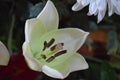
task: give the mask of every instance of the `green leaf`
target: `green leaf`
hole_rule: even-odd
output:
[[[93,40],[92,40],[89,36],[86,40],[85,44],[87,45],[89,51],[93,50],[92,49]]]
[[[117,75],[115,71],[107,61],[103,61],[102,65],[101,66],[101,76],[100,80],[118,80],[118,79]]]
[[[107,48],[108,50],[107,54],[111,55],[112,54],[116,54],[118,49],[118,45],[119,47],[118,43],[119,44],[117,36],[117,33],[114,31],[110,31],[108,34],[108,39]]]
[[[111,63],[111,66],[116,69],[119,69],[120,71],[120,62],[116,62],[118,63]]]
[[[100,64],[94,63],[89,63],[89,68],[90,69],[84,70],[84,72],[83,72],[86,79],[84,80],[100,80]]]
[[[120,42],[119,40],[118,47],[118,53],[120,53]]]

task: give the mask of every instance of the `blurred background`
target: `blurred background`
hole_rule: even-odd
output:
[[[75,12],[71,10],[72,7],[76,0],[52,0],[54,3],[58,11],[60,19],[59,28],[65,28],[70,27],[79,28],[84,30],[90,32],[90,34],[84,45],[77,51],[84,56],[87,61],[89,65],[89,69],[80,71],[73,72],[65,79],[63,80],[120,80],[120,16],[115,14],[114,14],[110,17],[108,17],[107,13],[106,15],[103,20],[103,21],[98,24],[97,23],[97,17],[95,16],[87,16],[88,8],[88,6],[83,9],[80,11]],[[28,19],[36,17],[41,11],[45,5],[45,4],[47,0],[0,0],[0,41],[1,41],[6,45],[10,52],[11,56],[8,66],[0,66],[0,80],[57,80],[59,79],[54,79],[49,77],[42,73],[33,71],[29,69],[26,63],[22,54],[22,43],[23,45],[25,34],[24,36],[25,21]]]

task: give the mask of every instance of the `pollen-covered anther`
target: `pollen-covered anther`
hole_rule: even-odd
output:
[[[56,49],[60,49],[59,50],[63,49],[63,43],[59,43],[56,45]]]
[[[53,56],[49,57],[46,61],[47,62],[51,62],[52,61],[57,57],[63,54],[67,53],[67,50],[63,50],[58,52]]]
[[[63,50],[58,52],[53,56],[56,57],[57,57],[63,54],[67,53],[67,50]]]
[[[44,59],[48,58],[45,56],[47,55],[42,54],[41,57]]]
[[[43,52],[46,48],[49,48],[55,41],[55,39],[53,37],[49,42],[45,41],[44,42]]]
[[[58,51],[63,49],[64,43],[59,43],[55,45],[50,48],[51,51]]]
[[[56,57],[52,56],[46,60],[46,62],[50,62],[54,60],[55,58]]]
[[[48,49],[55,41],[55,39],[53,37],[47,44]]]
[[[44,43],[43,52],[47,47],[47,42],[45,40]]]

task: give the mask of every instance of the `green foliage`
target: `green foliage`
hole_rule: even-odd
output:
[[[113,69],[107,61],[105,61],[102,63],[101,70],[101,79],[99,80],[118,80],[115,70]]]
[[[117,33],[114,31],[110,31],[108,34],[108,40],[107,47],[108,51],[107,54],[111,55],[112,54],[116,54],[118,50],[119,46],[119,42],[117,37]]]
[[[116,69],[120,70],[120,62],[115,62],[117,63],[112,63],[111,66]]]

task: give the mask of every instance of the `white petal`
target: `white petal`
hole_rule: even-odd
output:
[[[53,45],[60,43],[64,43],[63,49],[66,50],[67,50],[68,54],[70,51],[70,53],[75,51],[75,52],[82,46],[86,39],[89,33],[84,31],[80,29],[74,28],[64,28],[66,29],[61,29],[53,31],[44,35],[41,39],[41,47],[44,43],[44,41],[50,41],[53,37],[55,40],[55,41]]]
[[[77,0],[78,3],[81,3],[82,0]]]
[[[114,6],[114,10],[116,14],[120,15],[120,0],[118,0],[112,1],[114,0],[111,1]]]
[[[111,1],[112,0],[107,0],[108,2],[108,15],[110,16],[114,13],[113,10],[113,5]]]
[[[73,53],[75,54],[72,56],[66,61],[70,68],[70,72],[76,71],[79,70],[87,69],[88,67],[88,65],[84,58],[84,57],[77,53]]]
[[[37,38],[42,36],[46,31],[46,28],[44,24],[38,19],[34,18],[35,19],[30,19],[26,21],[25,28],[25,40],[28,42],[33,41]]]
[[[59,72],[59,71],[49,67],[45,65],[44,65],[42,69],[42,73],[43,72],[47,75],[54,78],[63,79],[65,78],[62,73]]]
[[[47,31],[50,31],[58,28],[59,20],[58,13],[53,3],[51,2],[53,1],[48,0],[44,8],[40,14],[39,14],[37,18],[41,20],[47,28],[46,27]]]
[[[96,3],[97,7],[98,5],[98,10],[106,10],[107,5],[106,0],[97,0]]]
[[[99,11],[98,14],[98,19],[97,23],[101,22],[105,15],[105,11]]]
[[[117,9],[115,9],[115,13],[118,15],[120,15],[120,8],[117,7]]]
[[[7,49],[4,44],[0,41],[0,65],[8,65],[8,64],[10,57],[9,53]]]
[[[64,61],[60,62],[61,61],[57,59],[62,59],[62,58],[60,55],[60,57],[55,60],[51,62],[52,64],[48,66],[44,65],[42,69],[44,73],[51,77],[56,78],[63,79],[67,77],[71,72],[81,70],[89,68],[88,67],[88,65],[84,58],[79,54],[77,53],[66,53],[69,57],[70,58],[66,58]],[[69,54],[72,54],[74,56],[69,56]],[[63,54],[62,56],[65,57]]]
[[[86,6],[84,6],[80,3],[76,2],[72,7],[73,12],[74,11],[78,11],[85,7]]]
[[[26,60],[29,67],[33,70],[37,71],[41,71],[42,69],[42,64],[33,57],[29,47],[29,44],[26,42],[24,42],[23,47],[23,54]]]
[[[81,4],[85,6],[87,6],[90,2],[90,0],[81,0]]]
[[[119,0],[108,0],[109,13],[108,11],[109,16],[111,16],[114,12],[119,15],[120,15],[120,4],[119,6],[120,2]]]
[[[91,1],[89,7],[89,15],[93,15],[94,14],[97,12],[97,8],[98,8],[95,1]]]

